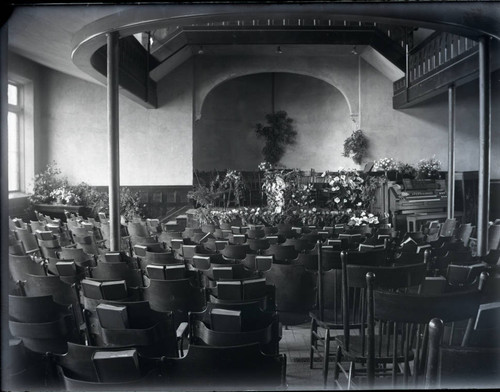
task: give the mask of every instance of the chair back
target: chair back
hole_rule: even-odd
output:
[[[429,323],[429,344],[425,380],[425,387],[428,389],[437,389],[441,388],[450,389],[460,389],[464,388],[471,389],[482,389],[497,388],[500,377],[500,347],[480,347],[446,346],[443,342],[444,330],[445,330],[443,321],[438,318],[433,318]]]
[[[365,284],[367,288],[367,362],[369,387],[373,387],[378,363],[392,362],[395,370],[398,363],[402,364],[402,386],[408,389],[410,377],[413,377],[413,386],[418,387],[425,361],[425,340],[421,337],[427,334],[425,328],[429,320],[437,315],[447,322],[453,322],[470,319],[476,315],[481,299],[481,292],[477,290],[459,292],[436,295],[423,295],[395,290],[397,285],[388,281],[388,275],[384,276],[383,270],[378,269],[373,272],[367,272],[365,276]],[[393,370],[391,374],[393,388],[399,387],[397,380],[400,376]],[[410,362],[413,362],[413,371],[410,371]],[[404,277],[401,281],[404,288]]]
[[[165,360],[166,374],[169,380],[169,386],[173,388],[181,388],[187,390],[204,388],[208,385],[214,389],[226,389],[230,387],[234,390],[261,389],[279,389],[285,386],[286,368],[286,358],[282,355],[267,355],[262,353],[258,343],[252,343],[247,345],[231,346],[225,347],[190,345],[188,353],[184,358],[170,359]]]

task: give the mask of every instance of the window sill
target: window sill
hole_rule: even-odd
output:
[[[16,199],[28,198],[29,195],[25,193],[21,192],[10,192],[9,195],[9,200]]]

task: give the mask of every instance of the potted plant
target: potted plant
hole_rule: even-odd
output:
[[[401,177],[401,178],[405,178],[414,179],[417,175],[417,169],[412,165],[407,163],[399,162],[397,168],[398,172]]]
[[[437,179],[441,176],[439,172],[441,169],[441,162],[434,157],[420,160],[417,164],[417,178],[424,179]]]
[[[342,155],[345,157],[350,157],[357,164],[362,164],[368,153],[368,149],[369,145],[368,140],[365,135],[363,131],[359,129],[354,131],[349,137],[345,139],[343,147],[343,151]]]
[[[273,165],[277,164],[284,155],[286,146],[289,145],[295,144],[297,133],[293,126],[293,119],[289,118],[286,111],[279,111],[265,115],[268,126],[264,126],[260,123],[256,124],[256,132],[258,137],[262,137],[266,140],[262,152],[266,161]]]
[[[397,179],[397,170],[398,166],[396,161],[392,158],[382,158],[380,159],[375,161],[374,164],[374,169],[377,171],[383,171],[388,180],[392,181],[396,181]]]

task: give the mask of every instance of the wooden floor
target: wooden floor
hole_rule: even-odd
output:
[[[287,355],[287,378],[288,390],[316,390],[323,389],[322,366],[322,362],[317,358],[313,365],[313,369],[310,369],[309,364],[310,330],[310,322],[297,325],[283,327],[282,334],[282,338],[280,342],[280,353]],[[333,363],[330,361],[330,371],[328,379],[327,389],[334,389],[333,374]]]

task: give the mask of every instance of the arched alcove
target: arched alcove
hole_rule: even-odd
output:
[[[232,169],[239,170],[256,170],[259,163],[263,161],[262,148],[265,141],[258,138],[255,132],[255,126],[258,122],[265,123],[265,115],[275,110],[285,110],[294,121],[295,128],[298,132],[296,144],[288,147],[281,163],[290,168],[323,170],[354,165],[350,159],[342,157],[343,141],[352,132],[354,125],[351,119],[349,106],[344,96],[337,88],[317,78],[291,73],[259,73],[235,78],[222,83],[210,91],[204,102],[200,119],[195,121],[193,129],[193,168],[200,171]]]

